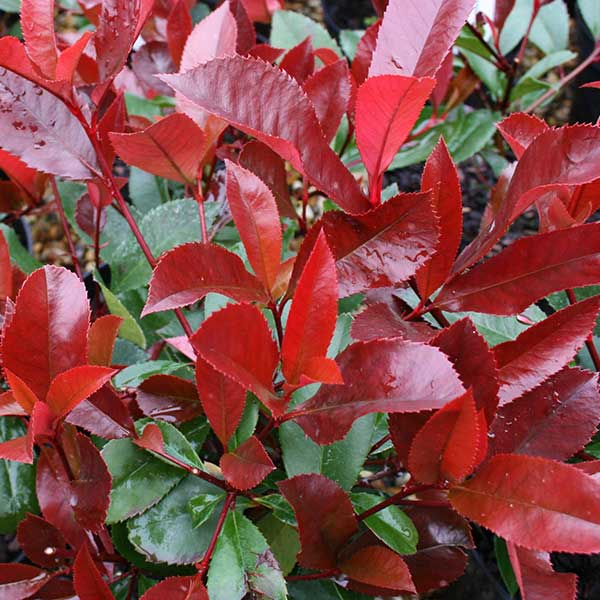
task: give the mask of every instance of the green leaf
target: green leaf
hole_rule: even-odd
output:
[[[578,0],[579,9],[584,20],[587,26],[591,32],[594,38],[598,38],[600,35],[600,3],[596,0]]]
[[[185,474],[181,469],[168,464],[136,446],[128,439],[110,440],[103,448],[102,455],[112,476],[112,483],[111,500],[108,512],[107,523],[115,523],[139,514],[158,502],[176,485],[181,481]]]
[[[297,45],[310,36],[315,49],[322,48],[329,48],[336,52],[341,58],[342,52],[338,44],[329,34],[325,28],[308,17],[297,12],[282,10],[277,10],[273,16],[270,41],[272,46],[279,48],[290,49]]]
[[[14,533],[18,524],[24,517],[27,512],[37,514],[39,511],[35,489],[35,466],[7,460],[0,460],[0,533],[5,534]],[[8,441],[25,435],[26,429],[22,422],[17,418],[3,416],[0,420],[0,442]]]
[[[506,587],[511,597],[515,595],[519,589],[519,588],[509,557],[505,541],[501,538],[494,536],[494,548],[499,572]]]
[[[342,30],[340,33],[340,45],[345,55],[352,61],[354,60],[358,44],[366,31],[362,30]]]
[[[11,13],[20,13],[20,0],[0,0],[0,10]]]
[[[505,22],[500,35],[500,49],[503,55],[509,54],[519,43],[523,38],[528,28],[531,18],[533,10],[533,0],[516,0],[513,8]]]
[[[136,345],[123,339],[117,338],[114,347],[112,360],[114,365],[124,365],[129,366],[137,363],[146,361],[147,357],[146,352]]]
[[[574,52],[567,50],[562,50],[548,55],[538,61],[523,75],[522,79],[529,78],[534,79],[542,77],[549,71],[576,58],[577,54]]]
[[[275,517],[283,523],[287,524],[294,527],[297,525],[295,514],[291,506],[283,496],[279,494],[271,494],[264,496],[257,496],[255,500],[260,504],[272,510]]]
[[[228,451],[232,452],[242,443],[252,436],[258,423],[259,411],[259,402],[253,394],[248,393],[246,399],[246,404],[239,424],[228,444]]]
[[[408,516],[396,506],[392,505],[378,512],[364,520],[368,528],[391,549],[400,554],[413,554],[417,552],[418,533],[414,525]],[[351,498],[357,513],[366,511],[380,503],[384,498],[376,494],[364,493],[352,493]]]
[[[292,600],[372,600],[372,596],[369,596],[347,590],[339,586],[331,580],[327,581],[301,581],[290,584],[290,592]]]
[[[200,454],[205,441],[211,430],[210,426],[205,416],[201,416],[180,425],[179,429],[197,453]]]
[[[335,481],[345,490],[350,490],[356,482],[358,475],[371,447],[371,441],[375,418],[375,415],[368,415],[356,421],[350,431],[343,440],[327,446],[320,446],[310,439],[297,424],[290,421],[281,425],[279,432],[284,464],[288,478],[303,473],[317,473],[322,474]]]
[[[248,594],[253,592],[268,600],[287,600],[287,591],[285,581],[275,558],[260,530],[248,519],[236,511],[231,511],[228,515],[214,553],[209,569],[207,587],[211,600],[240,600]]]
[[[153,121],[155,116],[161,116],[161,106],[148,99],[136,95],[126,91],[125,96],[126,107],[129,115],[137,115],[145,117]]]
[[[148,173],[136,167],[131,167],[129,182],[128,183],[129,195],[132,201],[142,214],[145,214],[160,205],[169,198],[166,194],[166,181],[150,173]]]
[[[192,564],[201,559],[209,544],[217,523],[219,510],[202,526],[194,528],[191,515],[188,509],[189,499],[204,494],[221,492],[219,488],[193,475],[189,475],[175,487],[157,504],[139,516],[135,517],[128,522],[129,539],[135,549],[152,562],[165,562],[171,564]]]
[[[189,508],[192,519],[193,527],[196,528],[204,524],[214,513],[218,505],[222,503],[225,498],[225,494],[223,492],[216,494],[204,494],[191,499],[189,502]]]
[[[299,537],[297,529],[288,524],[282,522],[271,513],[259,521],[257,525],[275,556],[283,574],[286,575],[290,573],[296,564],[296,557],[301,548]]]
[[[495,60],[487,46],[483,44],[481,40],[468,28],[464,27],[461,32],[455,43],[457,47],[475,54],[487,60],[492,64]]]
[[[555,0],[541,8],[535,20],[530,33],[530,41],[546,54],[549,54],[566,49],[569,41],[569,16],[567,7],[563,0]]]
[[[481,80],[488,89],[494,98],[498,100],[503,97],[507,81],[506,75],[493,64],[486,59],[475,53],[465,50],[464,49],[463,53],[469,65],[474,72]]]
[[[0,229],[4,235],[8,245],[11,259],[24,273],[29,274],[42,266],[42,264],[29,254],[23,246],[14,230],[10,227],[4,224],[0,224]]]
[[[129,366],[117,374],[114,379],[114,383],[117,388],[132,387],[137,387],[146,379],[157,374],[178,374],[182,375],[188,368],[186,364],[163,360],[156,360]]]

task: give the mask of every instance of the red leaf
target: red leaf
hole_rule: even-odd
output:
[[[169,49],[174,63],[179,66],[186,41],[192,32],[193,26],[192,18],[186,0],[175,0],[167,21],[167,37]]]
[[[116,374],[116,370],[105,367],[88,365],[76,367],[57,375],[50,385],[46,399],[48,406],[57,417],[63,417],[81,402],[98,390]]]
[[[421,186],[423,191],[432,190],[431,198],[433,209],[439,218],[440,236],[436,252],[433,256],[417,273],[416,280],[421,298],[426,299],[442,285],[450,274],[460,243],[462,235],[462,196],[458,173],[443,138],[441,138],[427,161],[423,174]]]
[[[514,401],[502,407],[491,427],[490,448],[491,453],[508,453],[523,454],[564,461],[570,458],[588,443],[596,431],[596,426],[600,419],[600,398],[597,374],[570,368],[558,373],[548,381]]]
[[[555,291],[600,283],[600,224],[595,223],[523,238],[517,241],[502,252],[453,280],[444,287],[434,302],[435,306],[446,311],[472,311],[500,315],[516,315],[536,301]]]
[[[237,36],[236,49],[238,54],[245,55],[255,46],[257,35],[252,21],[249,16],[244,4],[243,0],[228,0],[229,8],[235,19],[237,26]]]
[[[8,245],[2,231],[0,231],[0,301],[13,297],[13,275]]]
[[[432,0],[424,4],[415,0],[390,0],[384,15],[371,65],[370,76],[392,74],[423,76],[434,76],[458,35],[475,4],[474,0]]]
[[[462,382],[466,388],[472,388],[477,410],[484,411],[487,423],[491,423],[494,417],[498,403],[499,381],[499,375],[494,354],[487,344],[482,336],[478,333],[470,319],[466,318],[455,323],[450,327],[443,330],[431,341],[432,345],[436,346],[449,357]]]
[[[496,0],[495,10],[494,15],[494,22],[499,31],[501,30],[507,18],[514,6],[516,0]]]
[[[241,239],[247,252],[248,260],[254,271],[267,290],[271,290],[275,283],[280,265],[282,246],[282,237],[280,220],[275,199],[266,184],[253,173],[241,167],[230,161],[226,161],[227,173],[227,199],[237,228]]]
[[[357,46],[355,57],[352,63],[352,72],[358,85],[361,85],[367,78],[373,55],[377,42],[378,33],[381,26],[381,20],[375,21],[375,23],[368,27]]]
[[[33,440],[29,431],[26,435],[0,443],[0,458],[13,461],[20,462],[27,464],[33,464]]]
[[[143,414],[151,418],[173,423],[180,423],[191,420],[201,414],[201,408],[196,388],[192,382],[175,376],[158,374],[151,377],[142,382],[137,390],[136,401]]]
[[[465,392],[449,360],[437,348],[396,339],[353,344],[337,358],[345,384],[336,386],[323,385],[314,397],[297,408],[301,416],[294,419],[312,439],[323,445],[342,439],[350,429],[354,421],[360,417],[373,412],[416,412],[440,407]],[[427,371],[423,369],[422,365],[427,365]]]
[[[323,232],[321,231],[299,279],[287,322],[282,348],[283,372],[288,384],[294,385],[300,383],[301,375],[307,375],[311,361],[319,362],[325,358],[334,332],[337,318],[337,284],[335,262]],[[327,381],[329,383],[342,383],[338,372],[336,379]]]
[[[176,71],[167,43],[160,41],[152,41],[145,44],[138,50],[133,55],[131,59],[131,68],[144,92],[144,95],[152,97],[158,94],[166,96],[174,96],[171,88],[155,76],[167,72],[172,72]],[[165,141],[168,136],[164,136]]]
[[[190,118],[182,114],[175,113],[163,118],[143,131],[129,134],[111,133],[110,138],[117,153],[127,163],[159,176],[194,186],[205,147],[205,141],[203,132]]]
[[[487,431],[482,431],[472,392],[471,390],[449,403],[432,416],[414,438],[409,456],[409,470],[417,480],[427,484],[434,484],[446,481],[460,481],[467,477],[476,468],[476,460],[479,454],[484,454],[481,450],[482,443],[487,440]]]
[[[282,406],[277,406],[272,383],[274,371],[279,361],[277,345],[273,339],[266,320],[259,310],[247,303],[237,305],[229,305],[210,316],[191,339],[192,344],[198,355],[218,371],[234,380],[246,389],[251,391],[273,410],[282,410]],[[243,336],[239,336],[241,331],[245,332]]]
[[[80,600],[114,600],[114,597],[107,584],[102,578],[100,572],[96,566],[88,550],[87,544],[84,544],[79,551],[73,565],[73,574],[75,590]]]
[[[86,363],[87,337],[89,322],[89,306],[85,288],[76,275],[62,268],[46,265],[28,277],[18,295],[15,312],[9,325],[5,328],[2,346],[3,366],[11,371],[30,387],[39,399],[44,399],[55,376],[72,368]]]
[[[314,474],[304,474],[279,482],[278,487],[294,510],[298,524],[302,549],[298,556],[298,561],[303,567],[324,570],[336,567],[338,553],[344,544],[357,530],[358,526],[353,507],[348,496],[339,485],[322,475]]]
[[[577,575],[569,573],[557,573],[553,569],[549,554],[520,547],[513,544],[507,544],[508,552],[523,600],[576,600],[577,594]]]
[[[16,401],[12,391],[8,391],[0,394],[0,416],[27,416],[28,413],[24,410],[22,406]]]
[[[55,79],[58,54],[55,35],[54,21],[55,5],[54,0],[22,0],[20,13],[23,35],[29,56],[46,78]]]
[[[56,96],[40,86],[12,71],[5,69],[0,77],[0,107],[2,111],[0,122],[0,135],[3,149],[18,157],[31,168],[56,175],[66,179],[86,180],[97,177],[100,171],[94,149],[82,125],[61,100]]]
[[[534,115],[529,115],[525,113],[513,113],[508,117],[501,121],[497,126],[502,135],[513,151],[517,159],[521,159],[525,151],[537,136],[549,130],[549,126],[541,119]]]
[[[413,77],[389,76],[369,78],[358,90],[356,109],[356,140],[364,163],[373,184],[378,180],[381,174],[387,170],[397,152],[406,140],[417,120],[435,84],[435,80],[431,78],[417,79]]]
[[[29,167],[17,157],[3,150],[0,150],[0,167],[5,173],[16,185],[23,195],[32,200],[37,201],[43,196],[47,177],[36,170]]]
[[[560,370],[571,360],[583,345],[595,326],[597,314],[600,309],[600,297],[593,297],[563,309],[526,330],[513,341],[506,342],[495,347],[494,352],[498,367],[501,385],[500,392],[501,403],[509,402],[535,387]]]
[[[209,600],[208,593],[201,580],[198,576],[176,576],[167,578],[151,588],[142,596],[141,600],[164,600],[168,598],[168,600]]]
[[[17,540],[21,548],[32,562],[47,568],[55,568],[62,563],[64,563],[64,558],[63,553],[67,552],[67,545],[65,540],[61,533],[52,525],[40,517],[28,513],[25,518],[19,524],[17,530]]]
[[[223,294],[239,302],[266,302],[267,298],[262,285],[256,277],[247,272],[242,261],[238,256],[215,244],[189,243],[177,247],[162,256],[152,275],[147,302],[142,312],[142,316],[192,304],[212,292]]]
[[[502,236],[510,224],[518,217],[539,197],[550,192],[556,192],[565,187],[589,183],[600,177],[600,127],[588,125],[576,125],[550,130],[537,136],[524,153],[512,178],[505,197],[497,210],[473,242],[461,254],[454,265],[454,272],[459,273],[483,257]]]
[[[196,381],[201,403],[207,418],[214,432],[225,447],[239,424],[245,408],[246,390],[235,381],[215,369],[202,359],[198,359],[196,365]]]
[[[106,211],[103,207],[97,207],[90,198],[90,194],[84,193],[77,201],[75,212],[75,219],[78,225],[90,238],[94,239],[96,234],[97,229],[99,233],[103,230],[107,220]]]
[[[73,85],[75,75],[82,57],[90,62],[92,61],[84,53],[93,35],[93,31],[84,31],[77,40],[71,46],[64,49],[58,58],[56,69],[56,75],[55,79],[66,82],[68,84]],[[87,76],[81,75],[88,81]]]
[[[6,380],[10,387],[14,399],[23,409],[27,414],[31,414],[35,405],[39,399],[24,381],[9,370],[5,367],[4,372]]]
[[[408,566],[398,554],[383,546],[368,546],[360,549],[350,557],[340,561],[339,568],[349,577],[351,589],[353,581],[370,586],[382,588],[394,593],[409,592],[416,592]]]
[[[0,593],[8,600],[25,600],[34,596],[53,576],[53,575],[33,566],[15,563],[0,564]]]
[[[462,515],[491,530],[508,541],[536,550],[581,553],[597,553],[600,549],[600,483],[573,466],[535,457],[502,454],[494,457],[484,465],[472,479],[451,488],[449,498],[454,508]]]
[[[356,181],[327,143],[324,137],[313,107],[297,82],[291,79],[281,70],[260,60],[236,56],[213,60],[181,74],[161,76],[163,80],[195,104],[248,134],[256,137],[290,162],[296,169],[305,174],[310,181],[346,211],[358,213],[368,210],[369,206]],[[216,80],[219,84],[218,93],[214,93]]]
[[[288,51],[282,59],[279,65],[281,69],[289,74],[295,80],[302,85],[306,79],[312,75],[315,67],[315,59],[310,35],[302,42]]]
[[[267,23],[271,21],[271,16],[275,11],[284,7],[284,0],[242,0],[248,14],[252,21],[262,22]]]
[[[352,89],[347,61],[342,59],[320,70],[308,78],[303,84],[303,88],[314,108],[326,140],[331,141],[337,132],[344,115],[349,108],[350,98],[352,93]]]
[[[88,336],[88,362],[92,365],[110,366],[112,362],[113,349],[119,329],[123,322],[123,318],[113,315],[106,315],[93,322],[90,328]]]
[[[433,414],[433,410],[428,410],[416,413],[402,413],[389,415],[388,419],[390,435],[399,461],[405,466],[408,464],[408,456],[414,439],[417,434]]]
[[[239,446],[232,452],[224,454],[220,460],[220,465],[224,476],[227,482],[235,488],[244,491],[253,488],[259,484],[276,468],[266,451],[262,443],[253,435]]]

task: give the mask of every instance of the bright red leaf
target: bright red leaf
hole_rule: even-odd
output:
[[[175,0],[167,21],[167,37],[169,49],[174,63],[179,66],[185,44],[193,28],[192,18],[186,0]]]
[[[198,576],[176,576],[167,578],[151,588],[141,597],[141,600],[164,600],[167,598],[170,600],[209,600],[208,593],[201,580]]]
[[[54,20],[55,11],[54,0],[22,0],[20,13],[23,35],[29,56],[47,79],[55,79],[58,54],[55,35]]]
[[[202,411],[196,388],[192,382],[175,376],[159,374],[150,377],[141,383],[137,390],[136,401],[144,415],[155,419],[173,423],[180,423],[188,421],[200,415]]]
[[[525,113],[513,113],[508,117],[501,121],[497,126],[502,135],[513,151],[517,159],[521,159],[525,151],[537,136],[547,131],[549,128],[545,121],[534,115],[529,115]]]
[[[80,600],[114,600],[114,597],[107,584],[103,579],[89,552],[87,544],[83,544],[73,564],[74,587]]]
[[[54,576],[52,574],[33,566],[29,565],[14,563],[0,564],[0,593],[8,600],[24,600],[33,596]]]
[[[312,75],[315,67],[315,58],[310,37],[307,37],[304,41],[292,48],[285,54],[280,63],[280,68],[286,72],[299,83],[302,85],[306,79]]]
[[[117,335],[123,321],[123,318],[113,315],[106,315],[93,322],[90,328],[88,336],[88,362],[92,365],[110,366],[112,362],[112,358],[113,350]]]
[[[377,42],[378,35],[381,24],[381,20],[375,21],[375,23],[368,27],[357,46],[355,57],[352,63],[352,72],[358,85],[360,85],[367,79],[373,56]]]
[[[227,453],[222,456],[220,460],[220,465],[224,476],[227,482],[235,488],[242,491],[251,489],[260,484],[270,472],[274,470],[275,466],[266,451],[262,443],[254,435],[245,441],[232,452]]]

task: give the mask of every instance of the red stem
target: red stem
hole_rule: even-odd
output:
[[[196,187],[192,187],[192,191],[195,199],[198,204],[199,216],[201,229],[202,241],[204,243],[208,243],[208,237],[206,221],[206,216],[204,204],[204,195],[202,191],[201,185],[202,185],[199,179]]]

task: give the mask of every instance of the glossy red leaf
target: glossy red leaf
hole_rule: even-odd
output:
[[[25,435],[0,443],[0,458],[13,461],[20,462],[27,464],[33,464],[33,441],[32,436],[29,432]]]
[[[192,344],[198,355],[218,371],[237,382],[244,388],[251,391],[272,409],[283,410],[273,392],[273,375],[279,360],[279,352],[265,318],[259,310],[249,304],[228,305],[209,317],[191,339]],[[245,332],[243,336],[239,336],[241,331]]]
[[[526,330],[513,341],[506,342],[495,347],[494,352],[498,367],[501,386],[500,391],[500,399],[502,403],[510,402],[535,387],[567,365],[583,345],[595,326],[597,314],[600,309],[600,297],[594,297],[563,309]]]
[[[86,363],[87,337],[89,322],[89,306],[85,287],[75,274],[56,266],[45,266],[28,277],[18,295],[15,312],[9,325],[5,328],[2,346],[3,366],[11,371],[27,384],[39,399],[44,399],[55,376],[72,368]]]
[[[81,61],[90,63],[91,59],[84,53],[93,36],[93,31],[84,31],[72,45],[64,49],[59,56],[56,67],[56,79],[72,85]],[[84,70],[82,67],[82,77],[88,80],[94,79],[86,74],[83,76]]]
[[[249,16],[245,6],[243,0],[228,0],[230,10],[234,17],[237,25],[237,36],[236,49],[238,54],[245,55],[255,46],[257,35],[252,21]]]
[[[460,481],[467,477],[475,468],[478,455],[482,454],[481,445],[487,441],[487,431],[482,431],[480,421],[473,396],[473,391],[469,390],[462,396],[452,401],[435,413],[425,424],[413,440],[409,456],[409,470],[418,481],[428,484],[434,484],[446,481]]]
[[[284,8],[284,0],[242,0],[248,14],[252,21],[268,23],[271,19],[271,15],[277,10]]]
[[[321,69],[307,79],[303,84],[303,88],[314,108],[326,140],[331,141],[337,132],[343,117],[349,108],[352,89],[347,61],[342,59]]]
[[[490,431],[490,452],[524,454],[562,461],[566,461],[584,447],[590,440],[596,431],[596,426],[600,419],[600,397],[597,374],[569,368],[560,372],[538,387],[500,409]]]
[[[236,56],[213,60],[188,71],[175,75],[163,75],[163,79],[177,91],[201,108],[215,115],[248,134],[256,137],[290,162],[296,169],[305,174],[310,181],[346,211],[358,213],[368,210],[369,205],[354,178],[326,142],[312,105],[297,82],[279,69],[260,60]],[[219,92],[215,93],[214,84],[219,81]],[[295,118],[286,118],[293,113]]]
[[[524,548],[509,543],[507,547],[510,560],[523,600],[576,600],[577,594],[577,575],[570,573],[557,573],[553,569],[549,553]]]
[[[22,30],[28,54],[44,76],[49,79],[55,79],[58,54],[54,27],[55,5],[54,0],[22,0],[20,13]]]
[[[338,552],[349,538],[357,531],[358,525],[352,504],[347,494],[340,486],[321,474],[304,474],[279,482],[278,488],[294,510],[298,524],[302,549],[298,556],[298,561],[304,568],[323,569],[336,568]]]
[[[15,563],[5,563],[0,565],[0,594],[8,600],[25,600],[34,596],[54,575],[34,566]]]
[[[435,80],[431,78],[418,79],[413,77],[387,76],[369,78],[358,90],[356,105],[356,141],[371,181],[376,182],[381,174],[387,170],[397,152],[405,141],[413,128],[435,84]]]
[[[357,46],[355,57],[352,63],[352,72],[358,85],[360,85],[367,79],[373,56],[376,47],[379,30],[382,21],[378,19],[375,23],[368,27]]]
[[[111,133],[110,138],[117,153],[127,163],[162,177],[190,185],[194,184],[205,148],[205,139],[203,131],[186,115],[175,113],[164,118],[142,131],[129,134]]]
[[[46,399],[46,403],[57,417],[63,417],[82,401],[86,399],[108,382],[117,371],[107,367],[86,365],[73,368],[57,375],[50,385]]]
[[[497,126],[502,135],[514,153],[517,159],[521,159],[525,151],[537,136],[547,131],[549,127],[543,120],[536,116],[523,113],[513,113],[508,117],[501,121]]]
[[[201,404],[212,429],[224,446],[226,446],[240,422],[244,411],[246,398],[246,390],[238,383],[215,369],[204,360],[198,359],[196,365],[196,381]]]
[[[475,4],[474,0],[429,0],[425,3],[414,0],[390,0],[384,14],[369,74],[370,76],[391,74],[395,75],[434,76],[458,35]]]
[[[431,201],[433,208],[439,219],[440,235],[436,253],[417,273],[416,280],[419,291],[421,297],[426,299],[442,285],[450,274],[462,237],[462,195],[458,173],[444,140],[441,138],[426,163],[422,178],[421,187],[423,191],[432,190]]]
[[[29,167],[22,161],[12,154],[0,149],[0,167],[10,179],[18,188],[24,196],[33,201],[39,201],[44,193],[47,177],[36,170]]]
[[[164,600],[167,598],[170,600],[209,600],[208,593],[200,578],[196,576],[176,576],[167,578],[151,588],[141,597],[141,600]]]
[[[193,29],[193,24],[191,14],[186,0],[175,0],[167,21],[167,37],[169,49],[174,63],[179,66],[186,42]]]
[[[518,315],[534,302],[556,291],[600,283],[600,224],[593,223],[572,228],[541,234],[520,239],[500,253],[455,279],[443,288],[433,304],[446,311],[472,311],[500,315]]]
[[[247,272],[240,258],[222,247],[213,244],[189,243],[177,247],[162,256],[152,275],[147,302],[142,312],[142,316],[191,304],[201,299],[211,292],[219,293],[241,302],[266,302],[268,298],[262,285],[256,277]]]
[[[408,458],[411,446],[415,437],[429,419],[435,413],[431,409],[416,413],[404,413],[390,414],[388,418],[389,431],[398,459],[404,466],[408,466]]]
[[[358,583],[385,589],[395,593],[416,591],[407,565],[398,554],[383,546],[367,546],[360,549],[350,557],[344,559],[339,563],[339,567],[350,580],[350,588],[355,580]]]
[[[413,343],[395,339],[353,344],[337,357],[345,385],[323,385],[315,396],[298,408],[300,416],[295,420],[311,438],[321,444],[329,444],[343,438],[350,429],[355,420],[364,415],[375,412],[415,412],[442,407],[449,401],[464,393],[464,389],[448,358],[439,349],[423,344]],[[423,370],[422,365],[428,365],[427,371]]]
[[[524,153],[518,164],[504,198],[475,240],[461,253],[454,266],[454,272],[459,273],[486,255],[505,232],[509,225],[525,211],[537,198],[549,192],[556,192],[563,188],[574,185],[582,185],[596,180],[600,175],[600,127],[588,125],[577,125],[550,130],[537,136]]]
[[[65,540],[61,533],[52,525],[40,517],[28,513],[25,518],[19,523],[17,530],[17,540],[21,548],[30,560],[36,564],[48,568],[54,568],[64,562],[64,556],[62,555],[67,549],[67,545]]]
[[[227,173],[227,197],[234,220],[247,253],[250,265],[267,290],[271,290],[275,284],[281,261],[282,242],[281,223],[275,199],[267,185],[252,172],[230,161],[226,161]]]
[[[73,574],[75,590],[80,600],[114,600],[114,596],[107,584],[103,579],[89,552],[87,544],[83,544],[73,564]]]
[[[0,301],[13,297],[13,275],[8,245],[4,236],[3,232],[0,231]]]
[[[236,489],[244,491],[256,487],[276,468],[266,451],[263,445],[257,437],[251,436],[233,451],[223,455],[220,460],[220,465],[224,476],[227,482]]]
[[[12,391],[8,391],[0,394],[0,416],[27,416],[28,412],[26,412],[22,406],[16,401]]]
[[[557,551],[580,553],[596,553],[600,547],[600,483],[573,466],[535,457],[500,454],[487,461],[473,478],[451,488],[449,498],[454,508],[462,515],[494,532],[508,541],[529,548],[548,552]]]
[[[315,67],[315,58],[310,37],[307,37],[304,41],[289,50],[282,59],[279,65],[282,70],[286,72],[301,85],[303,84],[306,79],[312,75]]]
[[[465,318],[444,329],[431,341],[432,345],[436,346],[449,357],[462,382],[466,388],[472,388],[477,410],[484,411],[487,423],[491,423],[498,405],[499,377],[495,356],[483,337],[477,331],[470,319]]]
[[[200,415],[202,411],[196,388],[193,382],[171,375],[164,375],[160,374],[150,377],[141,383],[137,390],[136,401],[144,415],[155,419],[173,423],[180,423],[188,421]]]
[[[93,322],[90,328],[88,336],[88,362],[92,365],[110,366],[112,362],[112,358],[113,350],[117,335],[123,321],[123,318],[113,315],[106,315]]]
[[[321,231],[299,279],[287,322],[282,347],[283,372],[288,384],[299,384],[303,375],[311,378],[311,373],[326,356],[335,328],[337,317],[337,283],[335,262],[323,231]],[[335,380],[328,380],[327,383],[343,383],[338,371]]]

